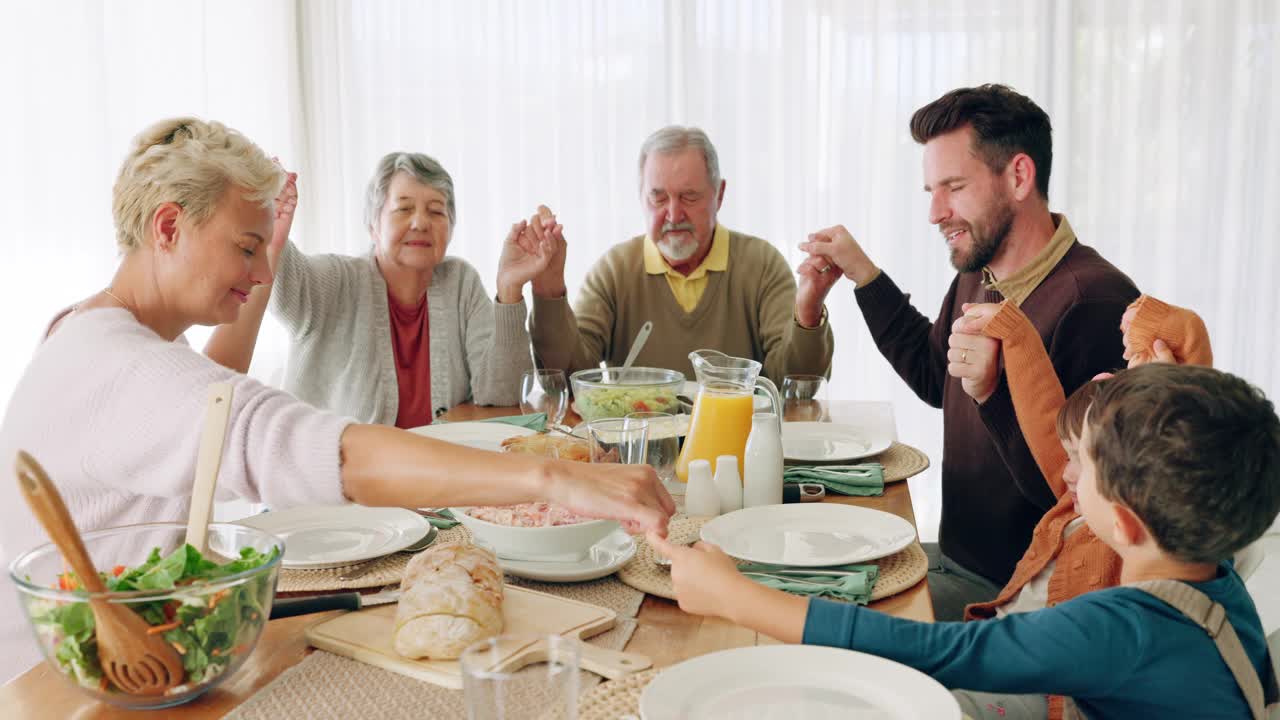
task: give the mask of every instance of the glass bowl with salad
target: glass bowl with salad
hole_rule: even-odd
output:
[[[284,544],[274,535],[246,526],[216,523],[208,526],[208,551],[202,554],[185,542],[186,526],[170,522],[127,526],[82,533],[84,544],[108,591],[95,596],[136,611],[181,657],[185,675],[183,682],[160,696],[131,695],[115,687],[103,673],[99,662],[94,617],[79,579],[67,568],[59,551],[51,544],[42,545],[14,560],[9,575],[18,592],[19,602],[49,663],[68,681],[99,700],[130,709],[171,707],[194,699],[234,673],[252,651],[269,616]]]
[[[570,377],[576,412],[586,421],[607,418],[620,418],[634,412],[662,412],[674,414],[679,412],[678,394],[686,381],[682,372],[666,369],[642,367],[587,369],[573,373]]]

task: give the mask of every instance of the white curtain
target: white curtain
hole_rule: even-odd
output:
[[[3,330],[0,399],[7,398],[51,313],[105,285],[114,265],[109,190],[129,137],[159,117],[187,113],[218,119],[245,132],[301,174],[296,240],[308,251],[364,252],[370,243],[361,221],[363,188],[378,156],[397,148],[435,155],[455,176],[459,212],[451,253],[469,259],[492,284],[500,245],[510,224],[545,202],[559,213],[571,245],[567,271],[571,295],[590,265],[608,246],[642,231],[635,159],[643,137],[667,123],[700,125],[717,144],[728,189],[720,220],[731,227],[770,239],[798,264],[796,245],[811,230],[843,222],[931,318],[952,276],[941,239],[927,222],[918,148],[906,132],[912,111],[953,87],[994,81],[1011,84],[1047,109],[1056,129],[1050,205],[1068,214],[1080,237],[1129,273],[1142,289],[1201,311],[1212,333],[1219,366],[1241,374],[1280,398],[1275,317],[1280,310],[1274,200],[1280,193],[1280,13],[1274,0],[1065,0],[665,1],[275,2],[48,2],[0,9],[0,149],[0,194]],[[832,398],[893,401],[901,438],[940,459],[941,416],[912,396],[871,344],[847,283],[828,301],[837,339]],[[912,482],[917,514],[925,538],[937,532],[937,467]],[[266,328],[254,372],[269,379],[283,360],[279,329]]]

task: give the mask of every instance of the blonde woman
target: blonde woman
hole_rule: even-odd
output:
[[[421,506],[515,503],[546,499],[587,515],[620,519],[632,529],[662,528],[675,506],[648,466],[600,466],[478,451],[328,413],[232,370],[189,347],[182,334],[192,326],[235,322],[254,287],[271,278],[265,250],[275,234],[273,204],[287,177],[254,143],[220,123],[185,118],[162,121],[138,135],[114,186],[115,235],[123,258],[109,286],[57,316],[18,384],[0,427],[0,464],[11,464],[19,448],[34,454],[57,483],[81,531],[140,522],[181,520],[186,516],[207,387],[212,382],[231,382],[235,392],[218,486],[220,497],[238,496],[279,508],[310,503]],[[0,545],[6,561],[46,540],[11,482],[0,482]],[[12,589],[0,589],[3,601],[1,680],[37,660],[36,645],[22,635]],[[284,201],[279,226],[288,226],[290,201]]]

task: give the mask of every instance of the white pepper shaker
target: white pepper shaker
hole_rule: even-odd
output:
[[[702,459],[690,461],[688,468],[688,481],[685,496],[685,511],[687,515],[692,516],[714,517],[720,513],[720,497],[714,482],[709,461]]]
[[[733,512],[743,508],[743,496],[742,483],[738,469],[739,460],[737,456],[731,455],[722,455],[717,458],[716,472],[714,478],[714,484],[719,497],[719,512],[723,514]]]

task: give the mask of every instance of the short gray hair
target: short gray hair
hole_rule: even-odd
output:
[[[366,226],[372,228],[385,204],[386,196],[391,180],[397,172],[406,172],[419,182],[440,192],[445,198],[450,227],[456,226],[456,211],[453,181],[449,173],[433,158],[421,153],[395,152],[386,155],[380,160],[368,185],[366,193],[364,215]]]
[[[642,145],[639,158],[639,184],[643,189],[643,176],[645,164],[650,154],[672,154],[690,147],[696,148],[702,153],[707,170],[708,180],[713,192],[718,191],[721,179],[717,151],[705,132],[699,128],[670,125],[657,130],[646,139]]]

